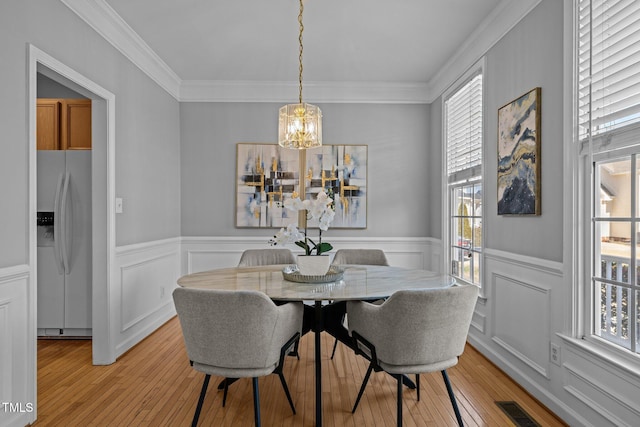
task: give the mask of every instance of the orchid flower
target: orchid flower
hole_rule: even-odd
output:
[[[332,249],[332,245],[326,242],[322,243],[322,231],[327,231],[335,216],[333,208],[334,202],[332,195],[321,191],[314,200],[307,199],[303,201],[298,197],[287,199],[284,203],[285,208],[292,211],[307,210],[307,219],[317,220],[319,225],[319,237],[317,245],[312,239],[308,237],[306,227],[304,233],[300,232],[296,226],[291,224],[286,228],[281,228],[279,232],[268,242],[272,245],[283,244],[294,242],[298,246],[304,249],[306,255],[310,255],[315,251],[318,256]]]

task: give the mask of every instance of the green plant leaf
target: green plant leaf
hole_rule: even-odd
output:
[[[321,253],[327,252],[333,249],[332,245],[330,243],[324,242],[319,245],[316,246],[316,250],[318,255],[323,254]]]
[[[310,246],[303,241],[296,241],[295,244],[305,250],[305,254],[307,255],[311,255],[312,249]]]

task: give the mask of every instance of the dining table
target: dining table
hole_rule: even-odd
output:
[[[301,301],[312,305],[314,316],[312,328],[314,335],[315,381],[315,426],[322,426],[322,391],[321,334],[324,330],[324,318],[327,306],[343,301],[370,301],[383,299],[388,297],[398,290],[447,288],[456,284],[455,280],[452,276],[426,270],[387,266],[359,265],[346,265],[332,266],[326,278],[313,276],[306,283],[295,271],[295,266],[283,265],[264,265],[266,266],[224,268],[188,274],[178,279],[178,286],[205,289],[228,290],[250,290],[262,292],[276,302]]]

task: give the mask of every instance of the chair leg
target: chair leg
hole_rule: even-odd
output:
[[[452,405],[458,422],[459,427],[463,427],[463,421],[456,401],[455,396],[445,369],[441,371]]]
[[[238,380],[238,378],[225,378],[218,384],[217,389],[219,390],[223,390],[225,385],[226,382],[228,386],[232,384]]]
[[[210,379],[210,375],[206,373],[204,380],[199,398],[197,405],[192,422],[192,427],[196,427],[197,425],[200,414]]]
[[[338,341],[337,337],[334,342],[333,349],[332,348],[331,358],[329,359],[333,360],[336,350],[338,342]]]
[[[397,427],[402,427],[403,422],[402,419],[402,414],[403,410],[402,405],[402,396],[403,382],[402,375],[398,374],[400,375],[396,375],[397,381]]]
[[[420,374],[416,374],[416,381],[417,397],[417,401],[420,401]]]
[[[294,415],[296,414],[295,406],[294,406],[288,387],[283,374],[281,371],[278,374],[287,398]]]
[[[256,427],[260,427],[261,423],[260,418],[260,411],[259,396],[258,383],[258,379],[257,377],[253,377],[253,386],[254,408],[254,413],[255,425]]]
[[[226,378],[223,380],[224,384],[223,393],[223,399],[222,406],[225,407],[228,391],[228,387],[231,382],[230,383],[230,379]]]
[[[368,369],[360,389],[357,397],[356,401],[352,410],[352,413],[355,413],[356,410],[365,388],[367,384],[372,371],[373,371],[373,365],[371,362]]]
[[[292,350],[293,351],[290,351],[288,355],[290,356],[294,356],[298,359],[296,360],[300,360],[299,352],[298,351],[299,345],[299,341],[300,340],[296,341]]]

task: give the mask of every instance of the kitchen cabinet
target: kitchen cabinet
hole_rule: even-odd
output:
[[[37,150],[60,150],[60,110],[61,104],[59,100],[55,99],[37,99]]]
[[[38,98],[37,103],[37,149],[42,150],[86,150],[91,149],[91,99],[68,99]]]

